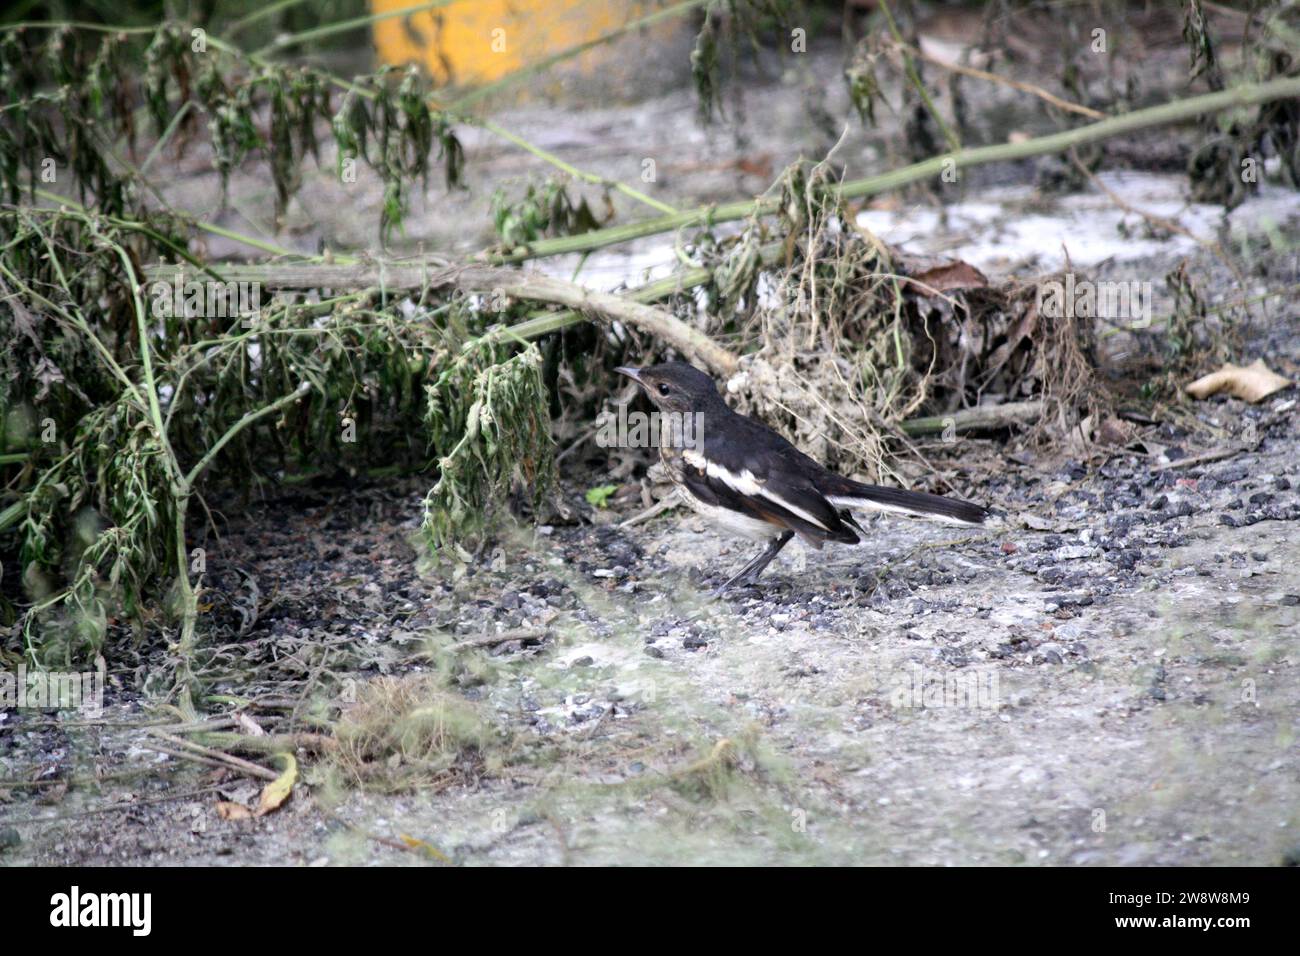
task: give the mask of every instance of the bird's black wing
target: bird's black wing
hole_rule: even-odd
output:
[[[792,530],[817,548],[826,540],[855,544],[860,540],[846,512],[830,503],[816,487],[821,467],[768,427],[744,416],[733,415],[716,427],[705,431],[701,447],[683,452],[688,488],[702,500],[724,506]]]

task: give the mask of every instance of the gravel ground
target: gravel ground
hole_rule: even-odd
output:
[[[217,550],[213,615],[235,615],[257,581],[261,612],[247,635],[212,664],[257,678],[219,682],[215,689],[258,698],[255,715],[344,695],[349,680],[440,670],[511,740],[503,766],[438,794],[382,796],[339,787],[321,773],[281,811],[257,821],[220,821],[212,808],[252,786],[238,777],[220,778],[144,749],[138,728],[67,727],[36,713],[11,714],[3,726],[5,777],[48,781],[45,787],[3,791],[7,862],[416,862],[419,858],[362,835],[420,837],[460,862],[750,862],[1192,864],[1276,864],[1297,850],[1300,574],[1300,460],[1293,399],[1284,396],[1253,409],[1231,399],[1208,403],[1205,414],[1239,431],[1250,416],[1265,421],[1258,448],[1221,461],[1157,469],[1138,456],[1044,469],[1007,462],[979,487],[1006,515],[1002,526],[955,537],[949,527],[881,518],[864,546],[805,553],[792,546],[757,587],[710,600],[707,588],[750,555],[681,512],[623,531],[609,512],[572,526],[517,531],[447,576],[414,560],[421,489],[408,484],[306,490],[247,508]],[[735,743],[731,769],[702,788],[682,772],[724,740]],[[449,643],[523,629],[540,636],[451,654]],[[106,720],[143,719],[131,692],[120,690]],[[88,779],[135,769],[132,781]]]

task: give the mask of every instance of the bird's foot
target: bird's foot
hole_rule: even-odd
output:
[[[714,599],[720,598],[727,594],[747,589],[758,590],[757,581],[758,575],[753,573],[742,573],[732,577],[720,585],[710,590],[709,596]]]

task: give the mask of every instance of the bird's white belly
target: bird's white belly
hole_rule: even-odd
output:
[[[781,529],[768,522],[745,515],[728,508],[717,505],[711,505],[701,502],[679,485],[677,489],[679,497],[690,508],[720,529],[739,536],[754,540],[768,540],[779,534]]]

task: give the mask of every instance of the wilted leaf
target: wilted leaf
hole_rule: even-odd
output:
[[[256,815],[261,816],[278,809],[290,796],[297,777],[297,767],[296,760],[292,754],[285,753],[277,755],[284,765],[283,771],[277,779],[267,784],[262,790]]]
[[[959,290],[986,287],[988,283],[987,278],[976,268],[961,260],[954,261],[913,274],[909,278],[923,294],[946,293]]]
[[[219,801],[216,805],[216,811],[219,818],[223,820],[240,820],[252,818],[253,812],[246,806],[239,803],[228,801]]]
[[[450,865],[451,861],[447,856],[425,841],[421,839],[404,834],[400,834],[399,837],[402,843],[413,850],[418,850],[427,856],[437,860],[442,863]]]
[[[1259,359],[1246,368],[1227,363],[1218,371],[1202,377],[1186,386],[1187,392],[1197,399],[1204,399],[1225,390],[1235,397],[1255,404],[1271,394],[1294,384],[1287,379],[1273,372]]]

